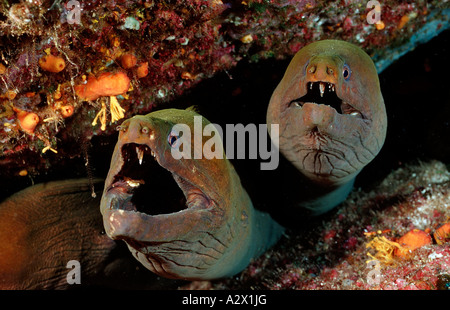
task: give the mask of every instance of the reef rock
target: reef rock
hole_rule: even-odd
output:
[[[282,0],[226,1],[179,0],[175,1],[57,1],[37,0],[0,3],[0,140],[2,144],[0,155],[3,162],[28,162],[28,173],[37,174],[55,165],[54,152],[60,157],[73,157],[81,154],[83,149],[72,146],[81,140],[89,142],[94,135],[110,135],[120,120],[136,114],[148,113],[156,106],[170,105],[171,101],[204,80],[231,69],[241,62],[255,62],[265,59],[288,59],[307,43],[322,39],[341,39],[357,44],[373,56],[380,72],[400,56],[447,28],[449,24],[449,5],[447,1],[385,1],[381,2],[341,1],[286,1]],[[80,95],[76,90],[107,72],[115,73],[123,70],[131,80],[130,88],[113,98]],[[19,124],[13,108],[36,114],[40,120],[32,130],[24,131]],[[133,61],[124,65],[124,55],[133,55]]]

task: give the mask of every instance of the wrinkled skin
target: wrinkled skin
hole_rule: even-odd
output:
[[[246,267],[252,258],[257,257],[278,240],[283,229],[266,214],[255,210],[232,165],[227,159],[194,159],[194,116],[200,116],[194,112],[186,110],[166,109],[143,116],[136,116],[123,122],[119,128],[120,134],[114,151],[100,206],[106,232],[113,239],[125,241],[134,257],[150,270],[164,277],[184,279],[214,279],[234,275]],[[172,130],[174,124],[187,124],[192,132],[191,139],[186,141],[192,145],[192,159],[175,159],[170,151],[181,137]],[[201,129],[209,123],[202,117]],[[204,137],[202,143],[198,146],[202,147],[209,137]]]
[[[101,215],[98,209],[100,201],[100,192],[95,199],[91,197],[90,181],[86,179],[76,179],[43,183],[29,187],[11,196],[0,204],[0,289],[60,289],[98,287],[106,287],[119,289],[168,287],[172,284],[154,278],[148,279],[152,274],[144,269],[138,271],[139,265],[130,256],[126,248],[112,240],[104,233]],[[80,261],[80,284],[68,284],[67,275],[74,267],[67,268],[67,263],[72,260]],[[103,180],[95,180],[95,187],[99,189],[103,186]]]
[[[305,177],[313,189],[310,193],[303,193],[303,197],[299,198],[299,205],[311,210],[314,215],[324,213],[343,201],[350,191],[356,176],[379,152],[385,140],[387,125],[386,112],[375,67],[369,56],[361,49],[347,42],[332,40],[323,40],[307,45],[296,54],[289,65],[283,78],[272,95],[267,112],[267,124],[279,124],[279,150]]]

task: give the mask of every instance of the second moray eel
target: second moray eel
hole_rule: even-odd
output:
[[[331,40],[325,40],[312,43],[301,49],[293,58],[286,71],[284,76],[272,95],[267,112],[267,124],[279,124],[279,150],[306,178],[303,183],[297,182],[298,193],[297,205],[310,210],[311,215],[318,215],[328,211],[343,201],[351,190],[356,176],[379,152],[384,142],[387,128],[387,118],[376,69],[372,60],[362,49],[345,41]]]
[[[154,112],[144,116],[136,116],[123,122],[119,127],[120,133],[112,158],[100,206],[106,232],[113,239],[125,241],[131,252],[145,267],[164,277],[186,279],[214,279],[233,275],[243,270],[252,259],[260,255],[277,241],[284,229],[267,214],[254,209],[251,200],[242,186],[238,176],[230,162],[225,158],[176,159],[172,154],[172,149],[179,146],[182,137],[179,132],[173,130],[175,124],[186,124],[193,134],[191,139],[184,141],[191,145],[192,154],[205,144],[205,136],[200,146],[194,143],[194,116],[201,117],[201,131],[209,122],[191,110],[166,109]]]

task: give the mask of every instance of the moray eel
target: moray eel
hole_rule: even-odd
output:
[[[163,280],[144,268],[130,255],[126,246],[109,238],[105,233],[99,208],[103,179],[71,179],[38,184],[19,191],[0,203],[0,290],[95,288],[132,289],[148,289],[175,288],[177,284],[172,280]],[[69,283],[67,275],[79,267],[79,283]],[[97,197],[91,197],[91,184],[95,185]],[[77,267],[69,261],[77,261],[81,264]]]
[[[0,289],[59,289],[71,287],[67,281],[67,275],[70,270],[66,267],[69,261],[76,260],[82,264],[82,281],[87,284],[90,280],[87,269],[100,271],[103,263],[116,245],[102,232],[101,217],[92,210],[98,210],[99,199],[92,198],[88,179],[49,182],[32,186],[12,195],[0,204]],[[95,181],[97,185],[103,181]]]
[[[182,124],[189,126],[192,134],[191,140],[185,139],[186,143],[192,143],[191,151],[200,146],[194,143],[194,117],[200,115],[190,110],[166,109],[144,115],[135,116],[123,122],[118,128],[120,132],[106,180],[100,207],[106,232],[112,239],[125,241],[134,257],[147,268],[157,274],[169,278],[192,280],[201,279],[214,279],[231,276],[243,270],[253,258],[257,257],[276,242],[284,229],[267,214],[254,209],[251,200],[242,186],[239,178],[232,165],[225,157],[208,159],[173,158],[171,149],[177,145],[183,136],[173,130],[173,125]],[[202,117],[202,130],[209,122]],[[206,143],[204,136],[201,147]]]
[[[279,137],[270,137],[279,139],[279,150],[304,176],[303,184],[308,187],[308,191],[300,191],[297,204],[309,210],[311,215],[318,215],[328,211],[345,200],[352,188],[356,176],[379,152],[385,140],[387,125],[387,118],[376,69],[372,60],[362,49],[345,41],[331,40],[313,42],[301,49],[291,61],[281,81],[273,92],[267,111],[267,124],[279,124]]]
[[[25,189],[13,195],[0,204],[0,289],[58,289],[71,287],[67,281],[67,275],[70,270],[66,267],[69,261],[76,260],[82,264],[82,281],[86,284],[90,281],[88,274],[95,270],[100,273],[103,264],[115,245],[102,231],[101,218],[98,212],[99,199],[92,198],[88,179],[49,182],[36,185]]]

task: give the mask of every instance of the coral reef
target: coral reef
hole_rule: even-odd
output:
[[[28,162],[29,170],[34,175],[51,167],[58,159],[42,155],[43,151],[50,149],[58,152],[58,157],[72,157],[81,155],[81,148],[72,148],[73,140],[90,141],[94,135],[111,135],[115,121],[140,113],[148,113],[156,106],[166,105],[202,81],[234,67],[240,62],[255,62],[265,59],[288,59],[308,42],[328,38],[343,39],[357,44],[373,55],[381,70],[399,56],[448,27],[449,8],[448,1],[383,1],[381,9],[381,21],[369,25],[367,18],[373,8],[367,8],[362,1],[284,1],[279,0],[231,1],[205,1],[199,0],[179,1],[126,1],[104,2],[35,0],[9,3],[5,1],[0,4],[0,139],[2,143],[0,154],[4,161]],[[112,106],[107,93],[88,94],[77,92],[77,86],[88,86],[105,74],[120,74],[130,78],[130,89],[118,95]],[[11,107],[35,114],[40,119],[33,130],[24,130],[18,123],[18,116]]]

